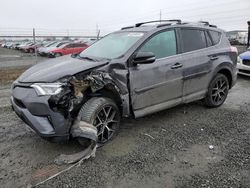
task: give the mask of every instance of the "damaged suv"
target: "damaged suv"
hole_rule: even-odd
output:
[[[132,117],[136,118],[181,104],[203,99],[204,103],[210,107],[218,107],[223,104],[227,97],[229,89],[235,84],[237,72],[236,66],[237,60],[237,50],[231,46],[223,31],[206,22],[198,23],[190,23],[179,20],[162,20],[135,24],[135,26],[123,28],[119,31],[110,34],[95,43],[81,53],[58,58],[37,64],[26,71],[13,83],[11,100],[12,106],[17,115],[42,137],[52,141],[64,140],[74,137],[74,125],[77,119],[86,122],[95,126],[98,133],[98,142],[104,144],[115,136],[119,128],[121,117]]]

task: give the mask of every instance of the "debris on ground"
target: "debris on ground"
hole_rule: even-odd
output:
[[[144,135],[150,137],[152,139],[156,139],[154,137],[146,133],[144,133]]]
[[[212,150],[214,149],[214,146],[213,145],[209,145],[209,149]]]
[[[81,144],[85,146],[83,151],[74,154],[68,155],[62,154],[55,159],[55,163],[58,165],[67,164],[72,164],[72,165],[65,169],[53,175],[41,182],[37,183],[34,187],[35,187],[44,183],[51,179],[56,177],[61,174],[71,169],[76,166],[79,166],[82,162],[83,161],[90,158],[91,157],[95,157],[95,154],[97,146],[97,137],[98,139],[97,132],[97,128],[92,125],[86,122],[82,121],[78,118],[77,119],[73,126],[72,127],[72,136],[81,140],[82,143]]]
[[[76,123],[72,126],[72,135],[73,137],[78,139],[81,142],[85,142],[80,144],[87,146],[85,147],[83,151],[74,154],[68,155],[62,154],[57,158],[55,159],[55,163],[60,165],[63,164],[72,164],[81,160],[83,160],[87,159],[91,157],[95,157],[95,154],[97,146],[97,137],[98,139],[97,132],[97,128],[92,125],[86,122],[82,121],[81,121],[78,119]]]

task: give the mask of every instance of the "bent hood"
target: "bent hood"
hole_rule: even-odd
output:
[[[93,68],[105,65],[109,62],[107,61],[98,61],[98,62],[73,58],[69,55],[65,56],[64,56],[51,60],[45,61],[33,66],[24,72],[17,80],[19,82],[32,82],[30,83],[39,82],[54,82],[59,79],[66,76],[71,75]]]

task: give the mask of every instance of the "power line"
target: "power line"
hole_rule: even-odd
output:
[[[182,16],[184,13],[191,12],[199,10],[207,9],[217,7],[223,5],[232,5],[239,2],[237,1],[239,0],[227,0],[229,1],[218,3],[207,5],[205,8],[202,4],[198,4],[198,5],[199,6],[194,6],[191,8],[187,8],[189,7],[185,5],[190,5],[194,4],[197,5],[197,3],[191,3],[182,5],[182,7],[178,6],[175,7],[177,8],[167,8],[161,9],[162,12],[167,11],[168,14],[176,13],[177,12],[181,12]],[[132,19],[129,19],[126,15],[126,20],[117,18],[116,19],[112,19],[112,21],[105,22],[104,20],[102,23],[102,25],[107,25],[114,23],[120,23],[125,21],[126,22],[135,20],[134,15]],[[146,14],[147,15],[155,15],[159,14],[159,10],[155,10],[142,14],[144,18]],[[202,7],[200,6],[199,5],[202,5]],[[182,8],[183,7],[185,8]]]

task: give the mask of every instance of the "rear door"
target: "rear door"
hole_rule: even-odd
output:
[[[139,51],[144,52],[150,52],[154,53],[156,57],[156,61],[151,64],[141,64],[134,66],[130,67],[130,85],[132,104],[133,109],[136,117],[144,116],[144,115],[158,111],[175,105],[181,103],[182,91],[183,84],[182,75],[182,65],[178,63],[179,59],[177,52],[178,52],[177,45],[177,37],[176,33],[174,29],[161,32],[155,35],[142,45]]]
[[[207,90],[209,79],[210,81],[210,74],[209,74],[212,70],[212,64],[211,60],[209,56],[207,47],[208,47],[206,36],[206,31],[198,28],[180,28],[180,33],[182,44],[182,50],[183,78],[184,82],[183,89],[183,101],[188,102],[202,98],[203,98]]]

